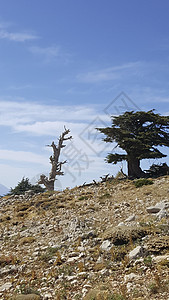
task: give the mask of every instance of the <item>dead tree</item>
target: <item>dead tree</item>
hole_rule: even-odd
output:
[[[101,178],[101,181],[102,183],[107,181],[109,176],[109,174],[104,175],[103,177],[99,177]]]
[[[71,140],[72,138],[72,136],[65,137],[70,133],[70,130],[65,127],[64,128],[64,132],[60,135],[57,147],[53,140],[52,145],[47,145],[48,147],[52,147],[53,153],[54,154],[50,156],[50,162],[52,166],[51,168],[51,172],[50,172],[48,177],[43,174],[40,177],[38,184],[44,184],[47,190],[49,191],[53,191],[54,189],[54,185],[56,178],[56,176],[64,175],[64,173],[62,170],[62,165],[63,165],[68,161],[59,162],[59,158],[61,153],[61,149],[65,147],[66,145],[62,144],[67,140]]]

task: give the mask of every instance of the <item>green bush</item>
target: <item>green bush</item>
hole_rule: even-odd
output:
[[[144,178],[140,178],[140,179],[134,181],[134,184],[136,188],[142,187],[144,185],[149,185],[153,184],[153,181],[149,179]]]
[[[13,190],[13,188],[11,188],[9,193],[7,194],[10,195],[20,195],[25,193],[25,192],[30,190],[36,194],[37,193],[46,191],[45,190],[45,188],[42,188],[39,184],[33,185],[30,183],[28,178],[24,178],[24,176],[22,179]]]

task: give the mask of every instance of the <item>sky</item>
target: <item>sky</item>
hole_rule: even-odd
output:
[[[106,174],[115,175],[121,167],[127,172],[125,162],[118,165],[106,164],[105,159],[107,153],[114,150],[114,144],[105,144],[102,140],[103,136],[94,129],[111,125],[110,115],[117,115],[129,110],[142,110],[147,111],[153,109],[162,115],[169,115],[169,4],[168,0],[68,0],[0,0],[0,133],[1,137],[0,146],[0,183],[8,187],[15,187],[23,177],[28,177],[34,185],[42,173],[48,176],[51,166],[48,160],[53,151],[49,146],[53,141],[57,144],[59,136],[64,130],[64,126],[70,130],[73,137],[71,141],[66,141],[66,147],[62,150],[61,160],[67,160],[63,170],[65,175],[59,177],[56,183],[56,190],[74,186],[95,180]],[[147,170],[152,163],[169,162],[168,157],[160,160],[150,160],[142,161],[142,168]],[[164,153],[169,154],[168,149],[163,148]]]

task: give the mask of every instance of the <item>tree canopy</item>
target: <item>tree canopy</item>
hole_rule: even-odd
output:
[[[144,176],[144,172],[140,169],[140,160],[149,158],[147,159],[162,158],[167,156],[159,150],[159,146],[169,146],[169,116],[162,116],[154,112],[154,110],[147,111],[149,112],[141,111],[134,112],[132,111],[128,112],[128,111],[121,115],[112,117],[112,126],[104,128],[97,128],[100,132],[105,134],[106,136],[103,140],[106,142],[116,142],[121,149],[125,150],[124,154],[113,153],[109,153],[106,159],[108,163],[113,163],[115,164],[124,160],[126,160],[128,164],[128,177],[136,177],[138,178]]]

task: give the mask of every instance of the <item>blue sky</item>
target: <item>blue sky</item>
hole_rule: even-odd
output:
[[[94,128],[98,126],[110,126],[110,114],[123,113],[126,108],[146,110],[153,109],[158,113],[168,115],[169,109],[169,2],[156,0],[117,0],[26,0],[0,0],[0,131],[1,135],[0,152],[0,182],[8,187],[14,187],[23,176],[27,177],[35,183],[41,173],[48,174],[50,170],[49,157],[51,153],[51,148],[45,146],[58,138],[63,129],[64,125],[71,130],[73,141],[68,142],[61,159],[67,158],[68,163],[65,167],[65,176],[59,178],[56,184],[58,188],[73,186],[97,179],[107,173],[116,174],[120,166],[109,165],[104,162],[104,158],[107,152],[113,149],[113,145],[105,145],[101,140],[101,136],[94,132]],[[150,160],[142,163],[143,168],[147,168],[153,163],[161,162]],[[127,168],[123,163],[124,172]],[[167,158],[161,161],[169,162]],[[166,155],[168,150],[164,149]]]

